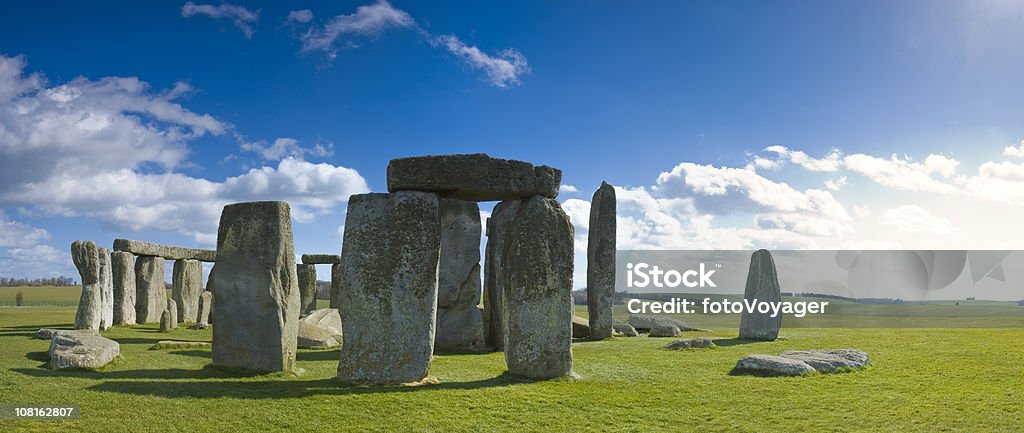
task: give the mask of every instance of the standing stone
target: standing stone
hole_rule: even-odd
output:
[[[434,345],[435,351],[479,351],[485,347],[482,313],[478,306],[481,296],[480,263],[480,247],[481,229],[479,207],[476,202],[453,199],[440,199],[440,219],[441,229],[437,321]]]
[[[340,295],[342,282],[341,275],[341,264],[333,264],[331,267],[331,281],[330,304],[330,308],[335,309],[339,309]]]
[[[214,276],[211,271],[208,276],[206,288],[206,292],[210,292],[211,296],[209,306],[209,316],[206,323],[209,324],[213,323],[213,313],[215,306]]]
[[[75,329],[87,329],[98,330],[101,324],[102,316],[101,308],[102,298],[102,288],[100,284],[100,267],[99,250],[93,241],[73,241],[71,248],[73,261],[79,271],[82,281],[82,291],[75,319]]]
[[[179,317],[178,313],[177,304],[172,300],[167,301],[167,311],[170,315],[171,320],[171,324],[170,326],[172,329],[177,328],[177,324],[179,323]]]
[[[508,235],[508,227],[518,211],[521,201],[502,201],[493,208],[491,217],[487,221],[487,242],[485,250],[484,289],[483,302],[484,308],[483,313],[485,340],[487,345],[499,351],[504,349],[504,329],[502,316],[503,292],[499,272],[503,267],[503,253]]]
[[[198,260],[188,259],[181,259],[174,262],[172,273],[172,298],[177,307],[179,322],[193,323],[197,321],[199,296],[202,291],[202,265]]]
[[[135,263],[136,287],[136,320],[138,324],[158,322],[163,311],[167,309],[167,298],[164,273],[164,259],[160,257],[148,256],[138,256]]]
[[[601,187],[594,193],[591,205],[588,237],[587,260],[587,296],[590,332],[590,339],[603,339],[611,337],[614,323],[612,311],[613,307],[615,283],[616,225],[616,199],[614,187],[603,181]]]
[[[202,293],[199,298],[199,308],[198,323],[202,325],[208,325],[210,316],[213,299],[213,292],[207,290]]]
[[[231,204],[224,207],[219,224],[216,262],[212,270],[216,284],[216,305],[213,311],[216,324],[213,328],[212,364],[264,371],[290,371],[295,369],[296,342],[300,304],[289,203],[268,201]]]
[[[113,297],[112,274],[110,252],[108,249],[101,247],[98,251],[99,262],[100,266],[99,284],[101,288],[101,320],[100,329],[104,330],[113,326],[113,306],[114,302]]]
[[[175,326],[174,317],[169,309],[163,312],[161,316],[160,323],[160,332],[170,332]],[[170,305],[174,305],[172,302]]]
[[[300,296],[300,316],[304,317],[316,309],[316,278],[317,280],[316,266],[312,264],[297,264],[297,271],[298,285]]]
[[[113,291],[113,325],[136,324],[136,278],[134,270],[134,254],[114,250],[111,254],[112,287]]]
[[[435,193],[400,191],[392,194],[369,194],[353,195],[349,199],[344,235],[344,243],[341,276],[340,311],[344,332],[337,378],[346,383],[369,384],[397,384],[418,382],[426,378],[430,366],[434,342],[437,299],[440,240],[439,201]]]
[[[751,260],[744,292],[744,299],[748,301],[767,302],[781,302],[781,290],[772,256],[769,251],[763,249],[753,252]],[[748,313],[745,309],[741,316],[739,335],[740,339],[777,340],[783,316],[771,317],[771,313]]]
[[[573,268],[573,227],[567,215],[556,200],[535,196],[523,200],[519,210],[508,228],[506,246],[499,274],[504,295],[502,313],[504,325],[504,352],[509,373],[533,379],[548,379],[572,374],[572,330],[573,304],[571,296]]]

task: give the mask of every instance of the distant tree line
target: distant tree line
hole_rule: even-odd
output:
[[[783,296],[806,297],[810,297],[832,299],[842,300],[864,304],[903,304],[903,299],[879,298],[854,298],[827,294],[805,293],[782,293]]]
[[[71,286],[78,285],[77,280],[72,278],[60,276],[60,277],[30,279],[24,278],[14,278],[0,277],[0,287],[38,286]]]

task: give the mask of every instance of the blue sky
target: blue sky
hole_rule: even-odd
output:
[[[66,253],[72,239],[93,239],[107,245],[117,236],[212,248],[220,205],[241,199],[284,199],[294,206],[297,252],[338,252],[347,194],[386,189],[385,168],[390,158],[423,154],[483,152],[562,168],[563,182],[576,188],[560,197],[576,226],[584,250],[589,196],[604,179],[620,188],[620,248],[789,248],[1017,248],[1024,236],[1010,233],[1022,216],[1024,88],[1024,6],[1017,2],[872,1],[868,2],[394,2],[258,3],[148,2],[7,2],[0,17],[0,228],[0,276],[76,275]]]

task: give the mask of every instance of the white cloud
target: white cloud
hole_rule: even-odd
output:
[[[942,155],[930,154],[923,163],[913,162],[909,157],[899,158],[894,154],[888,159],[861,154],[855,154],[844,157],[843,162],[848,170],[861,174],[882,185],[903,190],[919,192],[951,193],[956,191],[955,186],[934,177],[936,175],[946,178],[953,177],[960,162]]]
[[[335,16],[328,23],[321,27],[313,27],[299,37],[302,43],[301,52],[323,51],[332,59],[336,56],[335,42],[340,38],[348,35],[364,36],[375,36],[392,29],[407,28],[416,28],[416,23],[408,13],[393,7],[386,1],[381,0],[374,4],[361,6],[352,14]],[[301,19],[307,17],[299,11]],[[307,16],[312,20],[312,11]]]
[[[73,278],[77,280],[80,278],[71,261],[68,253],[48,245],[37,245],[32,247],[20,248],[10,248],[0,255],[0,275],[8,277],[24,277],[31,278],[64,276]]]
[[[869,217],[872,213],[871,209],[867,206],[853,205],[852,209],[855,215],[860,218],[864,218]]]
[[[579,191],[577,187],[576,187],[572,185],[564,184],[559,187],[559,191],[562,193],[575,193]]]
[[[833,179],[826,180],[824,184],[827,189],[835,191],[842,189],[842,187],[846,186],[848,181],[846,176],[840,176],[840,177]]]
[[[311,148],[307,148],[300,145],[298,140],[286,137],[277,139],[269,145],[266,141],[244,142],[240,145],[242,150],[256,153],[263,159],[269,161],[276,161],[288,157],[303,158],[306,154],[319,157],[331,156],[332,152],[333,145],[329,143],[318,143]]]
[[[51,239],[51,235],[45,229],[34,227],[28,224],[12,220],[8,220],[5,214],[0,209],[0,247],[9,248],[22,248],[34,246]]]
[[[1004,148],[1003,154],[1007,156],[1024,157],[1024,139],[1022,139],[1019,146],[1011,146]]]
[[[495,56],[488,55],[475,46],[469,46],[454,35],[443,35],[435,39],[434,43],[443,47],[456,56],[460,58],[471,68],[483,71],[486,75],[489,82],[496,87],[503,88],[519,84],[521,76],[530,72],[527,59],[522,53],[515,49],[508,49],[501,51]]]
[[[804,168],[810,171],[829,172],[838,170],[841,164],[841,155],[838,150],[833,149],[823,158],[814,158],[802,151],[792,150],[780,145],[774,145],[763,149],[768,152],[776,153],[781,160],[787,160]]]
[[[952,225],[949,220],[933,215],[921,206],[915,205],[903,205],[886,211],[881,217],[881,223],[895,228],[902,233],[943,234],[949,234],[952,230]]]
[[[198,4],[191,2],[187,2],[182,8],[181,12],[183,17],[190,17],[198,15],[202,15],[214,19],[228,19],[248,38],[252,37],[255,31],[253,27],[258,21],[260,10],[254,11],[241,6],[225,3],[219,5],[203,4]]]
[[[313,14],[311,10],[307,9],[297,10],[290,11],[286,19],[286,23],[307,23],[313,19]]]

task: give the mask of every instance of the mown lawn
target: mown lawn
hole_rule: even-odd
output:
[[[583,379],[578,382],[522,382],[506,376],[502,353],[436,356],[430,373],[442,383],[419,387],[360,388],[341,386],[333,379],[339,351],[299,351],[299,374],[255,374],[211,367],[209,349],[148,350],[159,339],[211,341],[211,331],[178,330],[162,335],[155,324],[115,328],[103,333],[121,344],[122,358],[100,371],[54,372],[45,367],[48,342],[30,338],[39,327],[71,327],[74,308],[0,308],[0,404],[80,404],[83,418],[76,421],[0,421],[1,431],[312,431],[902,431],[1023,431],[1024,418],[1024,328],[783,328],[784,340],[767,343],[736,340],[735,316],[674,316],[713,331],[684,334],[717,338],[718,347],[705,350],[668,351],[660,348],[673,339],[641,337],[574,343],[574,369]],[[871,367],[854,373],[793,378],[769,378],[729,375],[734,363],[745,354],[848,347],[863,349],[871,355]],[[1002,319],[987,312],[973,319],[1002,326],[1016,324],[1021,310],[1010,308]],[[890,322],[900,310],[891,310],[884,316],[873,316],[878,327]],[[625,309],[616,308],[617,319],[626,319]],[[899,313],[914,318],[915,309]]]

